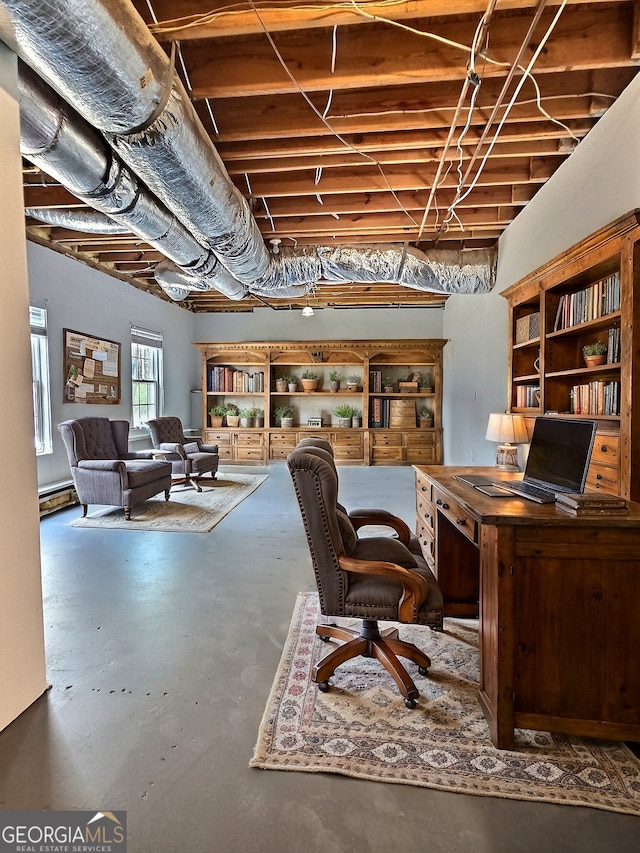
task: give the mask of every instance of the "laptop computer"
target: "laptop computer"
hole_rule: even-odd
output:
[[[583,493],[596,432],[596,422],[591,420],[566,419],[553,417],[538,417],[535,422],[528,456],[522,481],[498,481],[494,485],[511,493],[539,503],[554,503],[557,492],[570,492]]]

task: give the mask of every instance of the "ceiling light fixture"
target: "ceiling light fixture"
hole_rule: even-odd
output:
[[[269,240],[270,243],[272,247],[272,251],[274,255],[279,254],[280,250],[279,245],[280,247],[281,239],[278,238],[274,238]]]

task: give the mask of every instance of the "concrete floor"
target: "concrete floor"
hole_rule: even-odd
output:
[[[209,534],[144,533],[75,529],[66,525],[80,513],[77,507],[53,514],[41,522],[48,674],[52,689],[0,735],[0,809],[58,809],[127,810],[129,853],[230,853],[259,850],[263,853],[423,850],[433,853],[630,853],[640,848],[640,819],[590,809],[469,796],[322,774],[255,770],[248,767],[264,707],[281,652],[297,591],[314,589],[310,560],[295,499],[285,465],[270,465],[268,480]],[[413,471],[409,468],[340,468],[341,500],[349,506],[387,506],[414,526]]]

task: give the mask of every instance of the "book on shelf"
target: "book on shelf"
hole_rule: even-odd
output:
[[[570,390],[570,403],[569,410],[570,414],[614,416],[619,414],[619,382],[615,381],[607,382],[600,380],[594,380],[590,382],[572,386]]]
[[[626,499],[620,496],[612,495],[602,492],[566,493],[559,492],[555,495],[557,503],[561,503],[575,509],[628,508]]]
[[[564,294],[560,297],[555,315],[553,331],[558,331],[599,318],[620,310],[620,275],[618,271],[611,275],[596,282],[588,287],[572,293]]]

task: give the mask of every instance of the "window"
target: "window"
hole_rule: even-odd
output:
[[[132,393],[132,429],[138,429],[145,428],[148,420],[160,416],[162,412],[163,353],[162,349],[163,341],[163,334],[132,326],[131,333]]]
[[[47,329],[47,311],[43,308],[29,306],[32,371],[32,388],[34,419],[35,446],[37,455],[52,453],[50,386]]]

